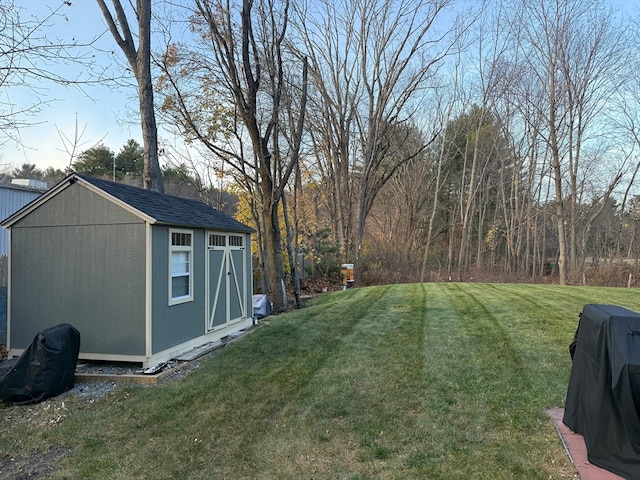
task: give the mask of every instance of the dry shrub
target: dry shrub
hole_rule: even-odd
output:
[[[355,266],[356,286],[364,286],[390,284],[415,282],[419,281],[419,259],[416,258],[411,261],[401,260],[396,252],[382,251],[370,252],[362,256]]]
[[[640,286],[638,278],[638,267],[624,263],[617,263],[613,264],[591,265],[585,271],[580,282],[575,282],[586,285],[593,286],[624,287],[630,286],[635,287]]]

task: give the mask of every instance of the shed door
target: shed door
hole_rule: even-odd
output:
[[[207,327],[209,331],[225,326],[232,322],[246,318],[246,293],[244,237],[240,235],[209,233],[208,238],[208,273],[209,283],[208,318]]]

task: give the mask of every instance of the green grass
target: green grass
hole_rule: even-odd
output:
[[[568,346],[575,331],[579,311],[585,303],[612,303],[640,311],[638,290],[501,284],[468,284],[444,283],[387,286],[357,289],[325,295],[303,310],[269,318],[251,334],[215,355],[187,377],[158,386],[123,386],[93,404],[68,396],[29,406],[0,406],[0,462],[10,460],[18,466],[50,451],[72,452],[60,461],[53,478],[138,479],[554,479],[573,478],[574,472],[545,408],[563,405],[570,368]]]

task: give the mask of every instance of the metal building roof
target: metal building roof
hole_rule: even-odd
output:
[[[42,195],[42,190],[38,190],[31,188],[10,184],[0,184],[0,222],[18,211],[25,205]],[[8,232],[4,229],[0,228],[0,256],[8,255]]]

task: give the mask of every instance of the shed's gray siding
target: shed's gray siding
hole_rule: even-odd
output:
[[[152,316],[153,320],[152,331],[152,355],[186,342],[205,334],[205,313],[206,309],[205,292],[205,263],[204,259],[205,243],[205,234],[203,229],[180,229],[193,232],[193,281],[194,297],[192,301],[169,306],[169,232],[170,228],[165,226],[152,226]]]
[[[217,340],[251,325],[252,306],[251,229],[201,202],[169,196],[103,180],[87,178],[73,174],[50,190],[42,198],[21,209],[3,222],[11,231],[10,243],[11,257],[9,339],[10,355],[16,355],[26,348],[38,331],[63,322],[71,324],[81,332],[80,358],[108,360],[142,361],[145,366],[165,361],[204,343]],[[241,234],[245,237],[244,251],[229,244],[225,251],[233,255],[234,273],[240,257],[245,259],[244,281],[240,294],[246,299],[245,310],[238,308],[237,297],[227,297],[223,320],[210,331],[209,299],[215,299],[217,312],[222,273],[215,273],[215,293],[210,291],[208,235],[210,231]],[[170,234],[173,229],[192,231],[192,262],[193,299],[183,303],[169,305]],[[237,277],[226,277],[228,284]]]
[[[36,198],[41,195],[41,192],[7,185],[0,185],[0,221],[5,219]],[[0,256],[8,254],[8,232],[5,228],[0,228]]]
[[[203,229],[177,228],[193,233],[193,286],[194,296],[193,301],[169,306],[169,248],[170,230],[178,227],[152,226],[152,319],[152,353],[153,355],[207,334],[207,323],[208,319],[206,269],[208,261],[207,236],[211,231]],[[246,318],[252,318],[252,277],[251,234],[243,234],[245,249],[241,252],[245,257],[244,281],[246,290],[245,301]],[[215,276],[218,272],[212,272]]]
[[[15,223],[11,231],[11,292],[10,313],[11,331],[10,348],[25,349],[39,330],[67,321],[81,332],[81,352],[117,355],[146,355],[145,300],[146,222],[86,188],[67,188]]]

